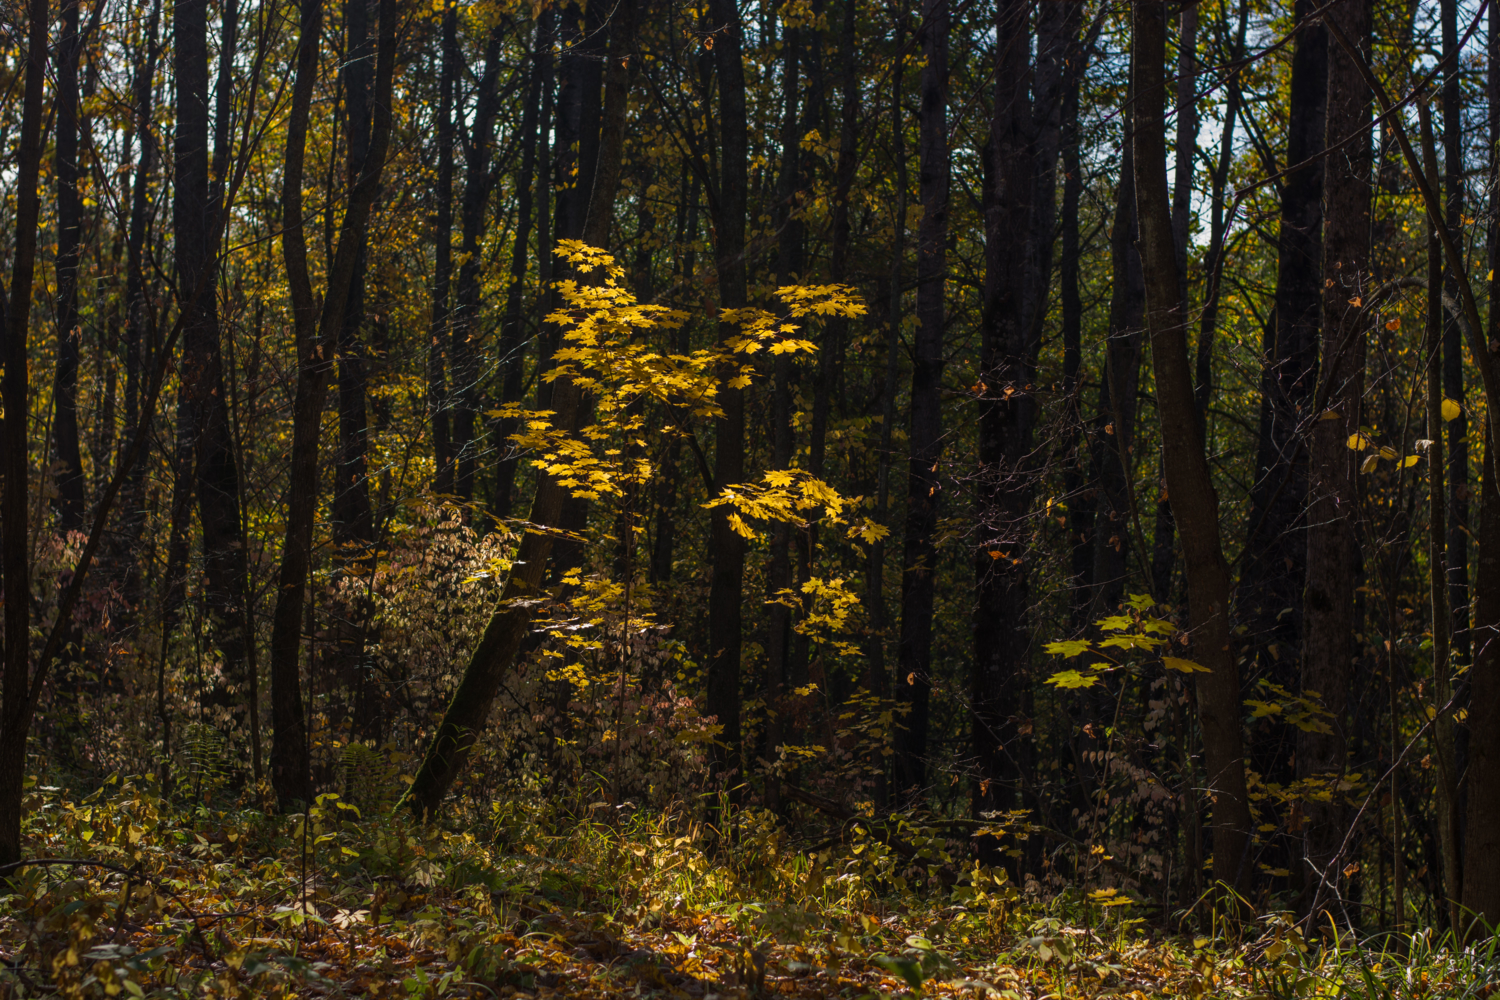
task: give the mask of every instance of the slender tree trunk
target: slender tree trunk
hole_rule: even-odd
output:
[[[1308,457],[1302,424],[1309,418],[1317,376],[1322,272],[1322,206],[1324,161],[1319,159],[1286,176],[1281,188],[1274,315],[1264,337],[1256,462],[1238,605],[1256,656],[1252,676],[1296,690],[1302,650],[1303,592],[1307,570],[1307,535],[1303,522],[1308,486]],[[1323,148],[1326,112],[1328,40],[1323,24],[1309,18],[1314,0],[1298,0],[1294,9],[1298,24],[1291,68],[1286,160],[1290,165],[1308,162]],[[1252,766],[1262,775],[1288,787],[1295,779],[1296,727],[1262,719],[1251,744]],[[1295,884],[1303,882],[1296,861],[1302,848],[1281,842],[1278,847]]]
[[[380,0],[371,139],[365,170],[352,181],[320,309],[315,299],[308,272],[301,191],[309,111],[317,74],[323,0],[303,0],[296,75],[283,174],[283,249],[293,307],[298,359],[297,387],[293,405],[293,436],[283,550],[271,633],[271,671],[274,737],[271,756],[272,782],[283,808],[311,801],[312,787],[302,710],[299,663],[305,592],[310,572],[318,491],[318,457],[321,419],[333,365],[332,350],[344,317],[360,244],[381,185],[381,176],[390,142],[397,31],[396,0]]]
[[[1462,668],[1470,659],[1468,562],[1469,542],[1469,427],[1464,380],[1463,336],[1456,314],[1445,312],[1442,353],[1444,394],[1461,405],[1458,417],[1447,423],[1447,549],[1449,556],[1446,566],[1451,614],[1452,654],[1455,668]],[[1443,131],[1446,216],[1449,232],[1461,233],[1464,208],[1464,179],[1462,81],[1463,67],[1458,49],[1457,0],[1441,0],[1442,41],[1445,66],[1441,96]],[[1458,301],[1460,276],[1446,266],[1443,274],[1444,289],[1453,301]]]
[[[1067,510],[1065,523],[1070,559],[1070,631],[1075,633],[1084,627],[1093,586],[1094,530],[1094,493],[1085,483],[1085,464],[1090,450],[1082,416],[1082,358],[1083,306],[1081,290],[1082,263],[1079,219],[1083,187],[1079,109],[1082,72],[1071,74],[1064,96],[1062,116],[1062,168],[1064,177],[1061,212],[1060,302],[1063,355],[1063,389],[1067,400],[1070,444],[1064,475],[1064,493]],[[1070,6],[1070,60],[1082,57],[1077,37],[1079,12]],[[1117,200],[1116,225],[1123,216],[1120,205],[1133,215],[1133,190],[1125,201]],[[1128,138],[1123,149],[1128,154]]]
[[[368,431],[367,394],[367,354],[361,335],[364,322],[368,243],[365,233],[360,231],[351,283],[335,348],[337,372],[338,447],[332,494],[332,534],[339,565],[359,565],[366,559],[375,538],[367,475]],[[365,169],[371,145],[373,50],[369,0],[346,0],[344,7],[345,57],[341,68],[348,184],[351,189]],[[357,645],[359,640],[347,634],[340,636],[341,646]],[[340,659],[347,659],[348,649],[341,652]]]
[[[881,396],[881,426],[876,489],[876,522],[888,524],[894,429],[896,416],[900,351],[902,265],[905,254],[909,185],[905,140],[905,116],[902,97],[905,68],[904,59],[892,69],[890,110],[895,162],[893,166],[895,197],[892,218],[892,243],[888,279],[888,299],[885,324],[884,382]],[[869,547],[867,595],[872,636],[869,644],[867,689],[884,698],[890,690],[886,659],[888,615],[884,578],[886,548],[884,539],[878,539]],[[894,51],[903,51],[903,33],[899,27],[906,19],[904,4],[900,9],[892,44]],[[885,798],[883,767],[876,792],[883,806]]]
[[[1134,125],[1137,205],[1142,263],[1146,281],[1147,324],[1156,379],[1165,471],[1172,512],[1181,535],[1189,595],[1188,629],[1194,657],[1209,672],[1198,675],[1198,703],[1209,786],[1213,795],[1214,877],[1230,886],[1240,884],[1248,866],[1248,834],[1251,821],[1242,753],[1238,670],[1230,644],[1229,613],[1230,577],[1220,538],[1218,502],[1197,417],[1186,343],[1186,318],[1182,313],[1166,178],[1164,102],[1165,5],[1143,0],[1133,10],[1133,64],[1137,106]]]
[[[179,475],[190,476],[202,530],[205,609],[224,665],[210,697],[214,705],[227,711],[233,729],[243,728],[243,693],[249,689],[245,671],[244,593],[246,558],[242,543],[239,477],[234,455],[224,375],[216,289],[219,207],[211,188],[210,156],[207,0],[188,0],[173,7],[174,65],[177,116],[174,137],[175,177],[173,189],[174,254],[180,309],[184,312],[179,400]]]
[[[1371,189],[1370,185],[1369,96],[1357,65],[1340,46],[1329,43],[1326,143],[1355,139],[1326,163],[1323,222],[1323,273],[1326,277],[1322,292],[1320,393],[1325,411],[1313,420],[1309,433],[1309,478],[1307,512],[1307,567],[1301,689],[1318,693],[1333,717],[1331,733],[1299,732],[1296,758],[1298,779],[1337,780],[1346,768],[1351,665],[1356,651],[1355,593],[1359,555],[1355,539],[1356,471],[1360,453],[1348,447],[1347,438],[1360,432],[1365,350],[1363,296],[1368,294]],[[1344,861],[1337,855],[1346,833],[1346,810],[1336,802],[1311,802],[1305,806],[1304,872],[1313,892],[1303,895],[1303,908],[1321,909],[1340,876]],[[1365,44],[1370,32],[1369,0],[1345,0],[1323,17],[1338,24],[1358,44]]]
[[[1428,549],[1433,699],[1436,714],[1433,720],[1437,764],[1436,822],[1446,905],[1440,909],[1441,918],[1456,932],[1460,925],[1459,905],[1462,893],[1458,847],[1458,786],[1454,752],[1454,718],[1447,705],[1452,695],[1450,652],[1451,624],[1447,564],[1442,403],[1443,399],[1443,257],[1438,232],[1429,219],[1427,257],[1428,296],[1426,334],[1427,372],[1426,403],[1429,485],[1429,522]],[[1419,104],[1425,172],[1435,188],[1438,178],[1438,165],[1429,108]]]
[[[451,492],[453,484],[453,471],[449,437],[450,425],[444,356],[450,335],[449,318],[452,265],[454,106],[454,91],[462,60],[457,41],[457,3],[449,3],[444,12],[440,38],[441,59],[437,132],[438,158],[438,185],[436,199],[434,280],[427,364],[428,388],[428,412],[432,430],[435,475],[434,490],[439,493]]]
[[[796,209],[801,186],[800,145],[800,88],[801,41],[799,29],[788,24],[782,35],[781,91],[783,100],[779,185],[774,221],[779,233],[776,285],[794,284],[802,267],[802,225]],[[765,757],[774,761],[778,746],[785,742],[783,697],[792,653],[793,529],[783,521],[772,527],[767,575],[767,624],[766,655],[768,711]],[[770,468],[777,471],[791,468],[794,445],[792,423],[791,356],[778,354],[772,362],[771,449]],[[773,776],[767,785],[767,801],[771,808],[779,808],[779,787]]]
[[[1487,431],[1478,519],[1478,554],[1475,593],[1473,644],[1468,725],[1471,734],[1468,765],[1465,777],[1467,818],[1462,898],[1463,909],[1484,923],[1468,932],[1469,936],[1481,936],[1500,922],[1500,491],[1497,487],[1493,439]],[[1497,64],[1497,41],[1491,40],[1491,68]],[[1500,16],[1492,14],[1492,26]]]
[[[931,657],[937,557],[936,532],[939,506],[942,423],[941,407],[950,167],[947,128],[949,13],[947,0],[923,0],[921,38],[924,61],[920,80],[919,141],[919,191],[923,212],[917,244],[917,298],[909,429],[908,499],[901,594],[902,613],[896,690],[908,710],[896,743],[896,785],[899,795],[925,798]]]
[[[157,142],[153,124],[154,85],[160,49],[158,41],[161,0],[153,0],[142,44],[144,48],[134,82],[134,130],[140,146],[132,186],[126,250],[125,403],[125,433],[121,436],[119,461],[131,452],[145,388],[144,377],[152,347],[153,326],[146,274],[146,250],[152,217],[150,191],[155,168]],[[126,601],[133,606],[139,598],[140,576],[136,548],[145,526],[145,477],[147,462],[136,460],[124,491],[120,529],[113,562],[123,579]]]
[[[1104,371],[1100,382],[1097,414],[1090,429],[1090,449],[1094,483],[1093,561],[1089,575],[1092,591],[1085,623],[1115,611],[1124,595],[1133,524],[1128,489],[1128,458],[1133,447],[1144,327],[1145,289],[1138,244],[1139,234],[1136,207],[1135,158],[1128,139],[1134,117],[1128,108],[1125,114],[1127,138],[1122,154],[1111,240],[1111,283],[1108,336],[1105,346]]]
[[[16,182],[15,246],[8,301],[0,301],[5,310],[4,372],[0,379],[4,416],[0,418],[0,468],[4,475],[4,491],[0,498],[0,569],[4,595],[30,594],[28,522],[29,473],[28,438],[29,406],[28,343],[39,213],[39,181],[49,29],[47,0],[32,0],[27,6],[27,36],[21,127],[15,162]],[[34,702],[30,672],[30,601],[24,598],[4,601],[3,725],[0,729],[0,865],[20,861],[22,805],[27,742]]]
[[[530,239],[535,219],[534,202],[548,198],[546,186],[540,182],[536,167],[538,156],[538,116],[543,90],[550,76],[552,36],[550,10],[543,10],[534,29],[528,90],[521,126],[522,162],[517,189],[518,222],[512,253],[509,283],[499,346],[499,355],[503,367],[502,404],[518,404],[522,395],[526,341],[522,327],[522,309],[530,251]],[[508,419],[500,423],[499,438],[503,451],[497,465],[494,507],[497,517],[511,517],[518,458],[509,453],[509,437],[517,431],[518,420]]]
[[[729,0],[709,0],[708,19],[716,41],[713,50],[719,95],[718,117],[721,145],[719,188],[714,202],[715,259],[721,309],[741,309],[747,302],[746,229],[749,144],[745,78],[742,54],[743,30],[737,7]],[[713,561],[708,616],[707,711],[723,728],[712,753],[715,779],[733,788],[740,763],[740,684],[744,543],[730,525],[728,506],[720,506],[711,515],[710,542]],[[714,492],[745,479],[745,391],[725,386],[718,395],[722,413],[715,421]],[[736,324],[720,323],[721,340],[739,335]]]
[[[1479,509],[1473,626],[1471,632],[1472,663],[1469,680],[1467,765],[1464,772],[1465,828],[1462,906],[1490,928],[1500,925],[1500,492],[1495,481],[1494,440],[1487,423]],[[1490,7],[1487,37],[1487,115],[1489,150],[1489,188],[1494,191],[1500,183],[1500,8]],[[1490,302],[1500,302],[1500,214],[1492,213],[1486,231]],[[1485,341],[1500,341],[1500,310],[1489,308]],[[1487,932],[1480,926],[1467,935],[1473,937]]]
[[[56,460],[58,530],[65,534],[83,529],[86,501],[78,416],[78,375],[82,335],[79,323],[79,271],[83,249],[83,205],[79,190],[80,172],[78,158],[80,124],[79,66],[83,43],[80,28],[80,0],[68,0],[62,8],[62,28],[57,47],[54,162],[57,200],[58,251],[56,262],[57,296],[56,300],[57,348],[53,387],[54,418],[52,431]]]
[[[1032,473],[1026,466],[1037,406],[1031,390],[1031,350],[1026,303],[1029,258],[1035,253],[1030,241],[1051,236],[1033,230],[1033,190],[1036,164],[1032,127],[1029,4],[1021,0],[1004,0],[996,9],[996,58],[994,111],[984,160],[985,277],[978,415],[979,444],[976,518],[979,543],[972,557],[976,576],[971,685],[971,720],[977,781],[971,797],[973,816],[1015,808],[1022,778],[1019,756],[1018,703],[1030,646],[1026,615],[1029,593],[1028,565],[1034,555],[1026,544]],[[997,861],[1002,846],[995,838],[984,838],[980,852]]]

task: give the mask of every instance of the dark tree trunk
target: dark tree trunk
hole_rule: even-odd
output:
[[[950,167],[947,128],[949,13],[947,0],[923,0],[921,38],[923,58],[919,118],[919,193],[923,210],[917,245],[917,295],[909,431],[908,502],[903,557],[899,659],[896,689],[908,710],[896,742],[896,787],[899,795],[920,798],[925,795],[931,658],[937,557],[936,536],[941,484],[939,472],[942,444],[942,384]]]
[[[173,7],[174,75],[176,88],[175,167],[173,194],[174,257],[183,342],[178,406],[179,476],[190,477],[202,531],[205,609],[224,665],[210,697],[215,706],[228,711],[233,729],[243,728],[243,698],[248,689],[245,664],[244,597],[246,558],[242,542],[239,476],[233,447],[220,339],[217,293],[219,207],[211,191],[210,160],[207,0],[188,0]]]
[[[441,59],[437,132],[438,156],[438,185],[436,199],[434,281],[427,363],[428,389],[428,411],[432,434],[435,472],[434,490],[439,493],[451,492],[453,485],[453,471],[449,437],[450,429],[445,362],[445,348],[449,341],[449,318],[452,265],[454,106],[454,91],[462,60],[457,41],[457,5],[450,5],[444,12],[440,40]]]
[[[1229,885],[1238,885],[1246,872],[1250,814],[1242,752],[1238,669],[1230,644],[1229,612],[1230,578],[1220,536],[1218,506],[1196,408],[1186,342],[1186,317],[1181,314],[1181,291],[1176,272],[1177,260],[1166,181],[1165,104],[1165,5],[1144,0],[1133,11],[1133,80],[1137,105],[1134,124],[1137,208],[1146,292],[1147,323],[1156,378],[1164,467],[1172,512],[1181,535],[1189,597],[1188,629],[1195,659],[1209,672],[1198,674],[1198,703],[1208,781],[1215,795],[1213,810],[1214,877]]]
[[[1358,620],[1354,609],[1359,555],[1355,536],[1356,468],[1361,456],[1345,442],[1360,430],[1367,314],[1360,305],[1369,288],[1371,150],[1367,140],[1357,138],[1326,163],[1323,205],[1323,273],[1319,399],[1325,412],[1314,417],[1309,436],[1306,577],[1301,688],[1319,693],[1334,718],[1331,733],[1298,732],[1297,771],[1298,779],[1336,779],[1344,774],[1348,741],[1350,682]],[[1347,811],[1339,804],[1311,802],[1305,807],[1304,874],[1311,891],[1304,894],[1301,905],[1315,913],[1330,897],[1344,862],[1337,855],[1346,833]],[[1325,136],[1328,145],[1367,133],[1370,121],[1369,95],[1356,62],[1338,45],[1330,42]],[[1324,16],[1362,46],[1370,34],[1369,0],[1345,0]]]
[[[1469,684],[1465,780],[1464,864],[1462,902],[1466,910],[1483,919],[1490,928],[1500,924],[1500,491],[1497,487],[1494,455],[1495,441],[1487,426],[1479,508],[1474,613],[1471,635],[1472,663]],[[1500,8],[1490,8],[1487,44],[1487,118],[1490,155],[1488,165],[1490,190],[1500,183]],[[1500,214],[1492,213],[1486,232],[1491,303],[1500,299]],[[1490,308],[1485,339],[1490,342],[1500,340],[1500,310]]]
[[[1468,561],[1470,529],[1469,522],[1469,420],[1466,408],[1462,333],[1456,314],[1445,312],[1442,349],[1444,394],[1462,405],[1458,416],[1447,424],[1447,575],[1451,616],[1453,662],[1455,669],[1465,666],[1470,659]],[[1446,183],[1446,218],[1449,231],[1458,234],[1462,229],[1464,202],[1461,64],[1458,49],[1457,0],[1441,0],[1440,11],[1445,66],[1441,99],[1444,146],[1444,179]],[[1445,266],[1443,278],[1445,291],[1455,303],[1459,299],[1459,274]]]
[[[338,447],[332,494],[332,533],[336,555],[341,565],[360,564],[375,541],[367,474],[368,432],[367,395],[367,357],[361,334],[364,323],[368,241],[363,231],[353,237],[358,241],[353,274],[336,345],[337,369]],[[347,155],[347,184],[351,189],[365,169],[371,142],[373,53],[369,0],[345,0],[345,54],[341,70],[344,105],[344,126]]]
[[[456,307],[451,317],[450,357],[451,361],[456,475],[454,493],[462,501],[472,500],[481,439],[475,433],[481,405],[480,374],[483,334],[480,319],[480,269],[489,195],[493,182],[491,162],[495,123],[498,111],[497,91],[500,66],[500,46],[505,37],[502,27],[493,28],[485,46],[485,69],[479,82],[473,126],[466,148],[467,169],[461,213],[463,261],[459,269]]]
[[[21,127],[15,162],[16,184],[15,244],[9,299],[0,303],[5,309],[4,373],[0,386],[5,416],[0,417],[0,467],[4,476],[4,492],[0,499],[0,565],[4,595],[30,594],[27,506],[29,493],[28,424],[29,406],[28,343],[40,201],[38,188],[42,148],[43,102],[48,53],[48,2],[33,0],[27,5],[27,35]],[[34,704],[30,666],[30,601],[24,598],[4,601],[3,725],[0,729],[0,865],[20,861],[22,805],[27,743]]]
[[[283,247],[294,315],[298,364],[284,541],[271,634],[271,672],[274,734],[271,759],[273,785],[283,808],[311,801],[312,787],[301,702],[299,661],[305,593],[310,569],[318,492],[318,456],[321,419],[333,365],[332,349],[342,325],[359,250],[380,185],[391,133],[391,99],[396,59],[397,7],[395,0],[380,0],[371,139],[364,172],[352,180],[320,311],[309,279],[301,192],[309,111],[317,72],[322,13],[321,0],[303,0],[296,75],[283,174]]]
[[[140,147],[132,186],[126,250],[125,343],[125,432],[120,441],[120,461],[131,451],[145,391],[144,377],[152,349],[153,313],[149,300],[146,272],[146,252],[152,217],[150,190],[155,168],[157,141],[153,125],[154,83],[160,51],[158,40],[161,2],[154,0],[143,40],[144,49],[134,79],[134,131]],[[112,561],[124,583],[125,601],[133,606],[139,598],[140,575],[135,551],[145,525],[145,478],[147,463],[138,459],[133,465],[124,492],[119,532]]]
[[[1075,633],[1084,627],[1093,584],[1095,494],[1085,483],[1085,465],[1089,448],[1082,417],[1082,337],[1083,333],[1082,270],[1079,217],[1083,188],[1079,111],[1082,71],[1070,75],[1063,99],[1061,145],[1063,180],[1059,287],[1063,357],[1063,388],[1066,398],[1069,442],[1064,477],[1064,489],[1070,577],[1070,630]],[[1127,198],[1117,199],[1115,225],[1128,213],[1133,216],[1134,196],[1132,190]],[[1071,13],[1070,59],[1083,57],[1077,44],[1078,12]],[[1124,152],[1128,154],[1129,144],[1126,140]]]
[[[1302,424],[1309,419],[1317,375],[1322,274],[1322,206],[1324,161],[1319,159],[1285,177],[1281,189],[1274,315],[1264,334],[1257,450],[1238,609],[1255,654],[1250,681],[1263,679],[1295,691],[1301,659],[1304,585],[1306,580],[1307,535],[1302,523],[1308,488],[1308,457]],[[1299,21],[1291,69],[1286,160],[1289,166],[1309,161],[1323,148],[1326,115],[1328,40],[1323,24],[1308,18],[1314,0],[1298,0],[1294,11]],[[1286,787],[1295,780],[1295,727],[1263,719],[1252,732],[1251,765],[1262,775]],[[1295,860],[1301,849],[1279,848],[1298,882]]]
[[[503,367],[502,404],[519,404],[522,395],[526,341],[522,326],[522,308],[530,250],[530,240],[535,218],[534,203],[548,198],[547,185],[541,182],[536,168],[539,142],[538,117],[543,88],[550,82],[552,36],[550,11],[543,11],[536,24],[531,56],[530,78],[521,127],[522,163],[517,189],[518,224],[512,252],[509,283],[499,345],[499,358]],[[499,518],[512,516],[513,496],[518,459],[509,453],[509,437],[517,431],[518,420],[506,419],[499,424],[499,444],[502,449],[497,465],[494,510]]]
[[[1111,285],[1108,332],[1096,416],[1090,428],[1090,455],[1095,487],[1092,499],[1094,509],[1092,562],[1089,577],[1092,587],[1085,624],[1104,614],[1113,613],[1124,595],[1133,528],[1128,479],[1130,471],[1128,459],[1134,442],[1144,323],[1145,291],[1138,244],[1139,232],[1136,209],[1135,158],[1128,139],[1122,154],[1111,240]],[[1127,110],[1125,118],[1127,133],[1132,129],[1132,114]]]
[[[1035,150],[1032,135],[1029,5],[1025,0],[1004,0],[996,9],[995,107],[985,152],[984,210],[985,274],[978,415],[979,461],[976,477],[978,543],[972,557],[976,578],[971,685],[972,737],[976,772],[971,804],[974,816],[1016,808],[1022,775],[1016,719],[1030,644],[1026,618],[1031,552],[1026,544],[1032,473],[1026,466],[1037,407],[1032,391],[1032,349],[1026,302],[1034,240],[1051,236],[1034,229]],[[993,862],[1001,857],[1001,843],[985,837],[979,850]]]
[[[79,323],[79,270],[83,249],[83,205],[79,190],[80,170],[78,160],[80,124],[79,67],[83,41],[80,31],[80,0],[68,0],[62,11],[62,28],[56,55],[57,88],[55,110],[54,172],[57,189],[58,252],[56,262],[57,296],[56,300],[57,348],[53,388],[54,415],[53,434],[56,461],[58,529],[62,534],[82,530],[86,503],[78,414],[78,375],[82,335]]]
[[[1500,493],[1497,489],[1493,439],[1487,433],[1478,520],[1478,556],[1476,576],[1473,641],[1474,658],[1470,676],[1468,768],[1466,774],[1466,834],[1462,897],[1462,907],[1490,927],[1500,924]],[[1500,62],[1500,53],[1491,48],[1490,67]],[[1498,48],[1499,33],[1489,44]],[[1500,15],[1492,14],[1491,25],[1500,19]]]
[[[745,253],[749,145],[744,67],[742,58],[743,30],[737,7],[729,0],[711,0],[707,15],[716,40],[713,50],[719,95],[718,117],[721,145],[719,188],[714,205],[715,259],[721,309],[737,309],[746,305],[748,280]],[[729,523],[729,507],[721,506],[712,511],[710,543],[713,561],[708,614],[707,714],[715,717],[723,729],[712,753],[715,778],[733,788],[740,763],[740,678],[744,545]],[[719,394],[722,415],[715,420],[714,492],[745,479],[745,391],[727,386]],[[739,334],[736,324],[720,324],[720,337],[726,340]]]

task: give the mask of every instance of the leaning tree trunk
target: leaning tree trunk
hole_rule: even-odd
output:
[[[1165,7],[1159,0],[1141,0],[1133,11],[1133,65],[1137,106],[1134,124],[1137,205],[1142,263],[1145,276],[1147,325],[1156,380],[1165,477],[1173,516],[1181,538],[1188,589],[1188,628],[1193,654],[1207,673],[1195,674],[1207,777],[1214,801],[1212,814],[1215,879],[1231,887],[1239,884],[1247,870],[1250,816],[1242,751],[1240,694],[1237,664],[1230,645],[1230,575],[1220,536],[1218,505],[1196,409],[1177,274],[1177,264],[1166,179],[1165,106]]]

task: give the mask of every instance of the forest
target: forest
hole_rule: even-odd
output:
[[[0,19],[0,997],[536,997],[1481,998],[1500,988],[1500,238],[1500,9],[1474,0],[175,0],[8,0]]]

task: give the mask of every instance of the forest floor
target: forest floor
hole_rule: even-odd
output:
[[[329,795],[305,816],[280,817],[249,809],[170,806],[149,781],[120,781],[76,802],[56,788],[34,787],[24,849],[31,863],[12,874],[12,895],[0,901],[0,996],[678,998],[982,996],[1017,998],[1176,997],[1487,997],[1500,991],[1500,962],[1494,944],[1449,953],[1421,934],[1402,942],[1402,957],[1305,938],[1284,916],[1248,922],[1229,934],[1169,934],[1131,912],[1145,903],[1109,889],[1032,898],[982,867],[945,862],[936,841],[909,827],[897,853],[891,838],[856,822],[815,849],[794,850],[765,814],[738,824],[733,851],[714,844],[701,825],[665,817],[566,824],[550,835],[534,821],[539,809],[504,806],[460,829],[424,829],[399,818],[369,816]]]

